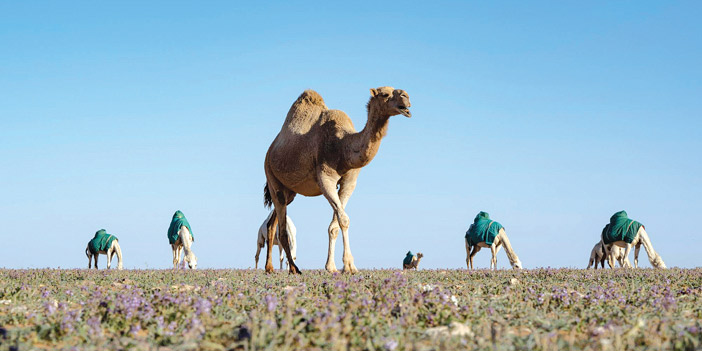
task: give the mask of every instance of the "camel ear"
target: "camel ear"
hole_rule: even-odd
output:
[[[371,96],[373,97],[377,96],[378,92],[376,89],[372,88],[371,87],[370,92]]]

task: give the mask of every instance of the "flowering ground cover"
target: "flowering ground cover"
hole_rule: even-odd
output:
[[[0,350],[59,349],[103,350],[107,349],[154,350],[453,350],[457,349],[540,350],[584,349],[588,350],[665,349],[693,350],[702,348],[702,269],[573,270],[569,269],[543,269],[516,271],[421,270],[416,272],[402,272],[394,270],[364,270],[354,275],[332,275],[322,271],[303,271],[302,277],[280,272],[266,274],[261,270],[209,270],[187,271],[151,270],[100,271],[43,269],[39,270],[0,270]]]

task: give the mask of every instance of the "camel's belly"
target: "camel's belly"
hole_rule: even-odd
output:
[[[299,184],[289,187],[292,190],[296,193],[306,196],[317,196],[322,194],[321,190],[318,185],[316,179],[310,179],[312,180],[307,180]]]
[[[481,242],[476,245],[484,248],[488,248],[492,246],[486,244],[486,242]]]
[[[614,244],[612,245],[615,245],[619,247],[625,248],[627,247],[627,243],[624,241],[616,241],[612,243]]]

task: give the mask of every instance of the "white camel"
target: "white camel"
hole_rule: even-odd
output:
[[[609,262],[610,267],[613,267],[615,256],[610,254],[613,250],[613,246],[624,248],[623,256],[625,259],[623,267],[631,268],[631,264],[627,259],[633,245],[635,249],[634,267],[638,269],[638,256],[642,244],[648,256],[650,264],[655,268],[667,268],[659,254],[657,254],[652,245],[649,237],[642,224],[630,244],[624,241],[616,241],[608,245],[604,244],[603,239],[601,242],[605,250],[605,255]]]
[[[257,251],[255,257],[255,268],[257,269],[260,251],[265,246],[268,233],[267,232],[267,228],[274,211],[271,211],[267,218],[260,227],[258,232],[257,247]],[[287,218],[287,229],[290,249],[293,262],[296,260],[296,227],[288,215]],[[277,227],[272,245],[276,245],[279,247],[280,261],[280,268],[282,271],[284,258],[286,258],[283,254],[283,247],[279,241],[279,231]],[[288,264],[286,259],[286,264]]]
[[[191,248],[193,241],[193,237],[191,233],[185,225],[182,225],[178,231],[178,239],[172,244],[171,244],[173,256],[173,268],[177,269],[181,261],[181,257],[184,251],[183,261],[184,265],[186,262],[190,269],[197,269],[197,258]]]
[[[602,242],[597,242],[591,251],[590,258],[588,265],[586,269],[590,269],[594,262],[594,269],[597,269],[598,263],[600,264],[600,267],[604,269],[604,264],[606,260],[609,264],[609,261],[605,255],[605,254]],[[628,259],[624,255],[624,249],[615,245],[610,252],[614,255],[614,259],[623,267],[628,263]]]
[[[115,238],[111,243],[107,250],[97,250],[97,252],[91,252],[90,247],[90,241],[88,244],[85,251],[87,258],[88,256],[89,264],[88,269],[92,268],[91,264],[94,257],[94,263],[95,269],[98,269],[98,258],[99,254],[103,254],[107,256],[107,269],[111,269],[111,261],[116,253],[118,260],[118,265],[117,270],[123,270],[122,253],[118,241],[119,240]]]
[[[484,241],[472,246],[472,252],[471,247],[467,238],[465,240],[466,252],[467,256],[466,261],[468,269],[473,269],[473,257],[484,247],[490,247],[492,254],[492,256],[490,268],[497,270],[497,254],[501,246],[504,246],[507,256],[513,269],[521,269],[523,265],[514,251],[506,234],[504,228],[501,228],[493,241],[492,245],[489,245]]]

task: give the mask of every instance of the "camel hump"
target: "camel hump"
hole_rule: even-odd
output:
[[[296,100],[291,107],[287,115],[285,123],[291,131],[297,134],[303,134],[307,132],[315,122],[319,119],[322,112],[328,109],[321,95],[313,90],[308,89],[303,92]]]
[[[316,105],[322,107],[326,109],[325,103],[321,95],[314,90],[308,89],[303,92],[298,98],[294,104],[303,103],[307,103],[312,105]]]

